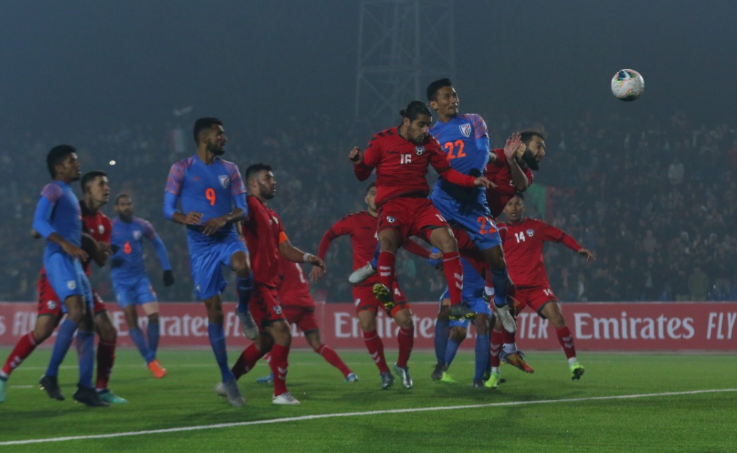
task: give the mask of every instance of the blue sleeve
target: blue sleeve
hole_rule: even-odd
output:
[[[166,190],[164,201],[164,215],[167,219],[172,220],[173,215],[177,212],[177,208],[176,208],[178,197],[179,196]]]
[[[51,215],[55,205],[44,196],[40,196],[34,216],[33,227],[43,238],[48,238],[52,233],[56,232],[50,222]]]
[[[490,150],[490,141],[488,136],[486,135],[485,135],[475,140],[476,146],[478,150],[488,154]]]
[[[234,202],[236,207],[242,209],[245,214],[246,218],[248,218],[249,212],[245,194],[234,195]]]
[[[163,270],[171,270],[171,266],[169,260],[168,253],[166,247],[164,243],[156,233],[151,241],[156,250],[159,261]]]

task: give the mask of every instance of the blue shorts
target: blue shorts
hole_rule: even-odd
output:
[[[113,280],[113,286],[120,309],[130,305],[140,305],[151,302],[156,302],[157,298],[149,280],[146,276],[142,276],[137,279],[129,280]]]
[[[91,286],[79,260],[72,258],[64,252],[54,252],[50,254],[44,254],[43,262],[48,281],[61,302],[62,313],[66,313],[67,309],[64,301],[71,296],[82,296],[89,307],[93,307],[93,300]]]
[[[461,203],[454,199],[447,196],[440,196],[434,193],[431,199],[433,204],[450,225],[457,225],[464,229],[469,235],[476,246],[482,251],[501,245],[501,239],[495,224],[486,205],[477,202],[467,203]]]
[[[199,299],[204,300],[219,294],[225,289],[227,283],[222,272],[221,266],[231,266],[231,258],[234,253],[241,251],[248,254],[247,248],[236,235],[227,238],[221,243],[213,244],[206,249],[190,255],[191,272],[195,287],[196,294]]]

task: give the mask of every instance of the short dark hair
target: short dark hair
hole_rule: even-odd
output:
[[[524,201],[525,199],[524,193],[520,191],[515,191],[514,196],[518,197],[519,198]]]
[[[217,118],[213,117],[204,117],[197,119],[194,125],[193,132],[194,139],[197,144],[199,143],[199,136],[200,132],[204,130],[209,129],[214,125],[223,125],[222,121]]]
[[[53,180],[56,176],[55,166],[61,164],[66,157],[68,155],[76,152],[76,148],[70,145],[61,144],[54,147],[48,152],[46,162],[47,160],[47,167]]]
[[[115,199],[115,204],[117,205],[122,198],[127,198],[132,200],[132,197],[126,193],[122,193],[118,195],[117,195]]]
[[[376,187],[376,182],[374,181],[372,181],[367,187],[365,191],[365,194],[369,194],[368,193],[371,189]]]
[[[100,177],[107,177],[107,175],[104,171],[98,170],[94,170],[86,173],[82,176],[81,181],[81,187],[83,192],[88,184],[92,182],[95,178]]]
[[[437,94],[438,90],[444,87],[451,86],[453,85],[449,78],[443,78],[438,80],[431,82],[426,89],[426,93],[428,101],[433,101],[437,100]]]
[[[526,144],[529,144],[530,140],[535,136],[539,136],[542,140],[546,139],[545,133],[541,130],[535,129],[528,129],[519,132],[521,140]]]
[[[247,167],[246,172],[246,183],[252,179],[257,177],[258,174],[262,171],[272,171],[272,167],[268,164],[262,163],[257,163]]]
[[[429,115],[432,119],[432,113],[429,108],[424,102],[417,100],[413,100],[403,109],[399,113],[403,118],[407,118],[411,121],[415,120],[419,114]]]

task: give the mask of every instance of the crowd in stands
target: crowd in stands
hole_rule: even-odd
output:
[[[547,153],[527,198],[527,213],[562,229],[598,255],[592,264],[559,244],[546,246],[546,263],[553,290],[562,301],[737,300],[737,234],[732,226],[737,225],[737,135],[732,127],[722,123],[706,127],[692,124],[686,114],[680,113],[639,123],[621,117],[595,118],[593,114],[569,123],[558,120],[511,121],[502,117],[486,116],[492,145],[499,148],[512,131],[536,126],[546,132]],[[223,120],[229,140],[224,158],[236,162],[245,176],[246,166],[261,161],[272,165],[277,179],[277,194],[271,205],[281,215],[292,244],[314,253],[323,233],[343,215],[363,209],[365,184],[356,180],[346,156],[352,145],[364,146],[373,132],[394,125],[390,122],[372,127],[369,123],[314,115],[307,118],[287,118],[271,129],[255,132]],[[150,220],[167,246],[177,283],[164,289],[153,247],[148,249],[149,276],[162,301],[194,301],[184,228],[164,219],[162,212],[163,190],[170,164],[195,152],[190,130],[194,118],[183,117],[173,124],[120,126],[105,131],[81,132],[66,141],[77,147],[83,170],[102,169],[109,173],[113,197],[103,211],[112,218],[114,197],[122,191],[133,196],[135,215]],[[0,149],[2,179],[0,201],[4,215],[0,267],[0,301],[35,301],[35,283],[40,269],[43,243],[29,236],[38,193],[49,180],[45,162],[46,151],[61,141],[44,131],[29,130],[20,134],[5,132],[6,142]],[[435,301],[444,288],[443,276],[420,259],[401,251],[397,264],[399,282],[411,301]],[[328,255],[328,276],[313,287],[316,300],[351,302],[351,285],[346,281],[351,268],[351,243],[345,238],[334,241]],[[107,269],[94,269],[92,283],[105,300],[114,301]],[[224,300],[236,300],[230,284]],[[431,171],[431,184],[438,177]]]

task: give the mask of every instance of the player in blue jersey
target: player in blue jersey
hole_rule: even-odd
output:
[[[448,374],[448,370],[462,342],[466,338],[470,319],[450,320],[448,325],[447,336],[443,337],[435,335],[434,342],[437,364],[435,369],[431,376],[433,380],[453,384],[457,382]],[[493,315],[487,302],[483,297],[485,279],[473,265],[466,259],[461,257],[464,274],[464,281],[462,293],[462,300],[479,316],[484,316],[487,320]],[[479,389],[484,388],[483,378],[488,366],[490,358],[490,340],[488,328],[485,333],[479,333],[477,327],[475,349],[475,372],[473,380],[473,387]],[[440,309],[450,306],[450,299],[447,289],[442,296]],[[427,259],[428,263],[438,270],[442,265],[442,259]],[[433,249],[432,253],[437,253],[438,249]],[[438,319],[436,323],[442,322]]]
[[[113,221],[111,243],[114,254],[111,260],[111,277],[118,302],[125,315],[131,338],[146,362],[154,377],[163,378],[167,372],[161,365],[156,357],[159,339],[159,309],[156,295],[146,274],[143,252],[143,238],[149,239],[154,246],[163,271],[163,281],[165,286],[170,286],[175,282],[165,245],[152,226],[148,221],[133,216],[133,202],[131,196],[124,194],[116,196],[115,207],[118,217]],[[137,309],[139,304],[148,318],[147,331],[148,343],[139,325]]]
[[[494,308],[504,328],[510,332],[516,331],[516,323],[510,309],[508,294],[509,278],[502,249],[500,237],[490,213],[484,188],[463,188],[441,179],[436,184],[430,197],[434,205],[448,222],[461,228],[470,238],[483,255],[488,271],[485,294],[488,299],[494,293]],[[437,112],[438,120],[429,132],[439,141],[452,168],[464,174],[475,176],[482,176],[489,159],[489,139],[486,124],[479,114],[459,114],[459,99],[450,79],[444,78],[430,83],[426,89],[430,107]],[[488,316],[481,315],[474,320],[478,334],[489,335]],[[522,145],[519,134],[514,134],[506,143],[505,150],[515,151]],[[448,319],[449,308],[441,308],[438,319]],[[436,334],[443,338],[448,336],[442,324]]]
[[[177,162],[171,167],[165,190],[164,214],[166,218],[186,226],[192,276],[197,297],[205,302],[209,319],[208,336],[219,367],[229,403],[238,408],[246,403],[239,391],[234,377],[228,364],[220,293],[227,285],[220,266],[228,266],[237,274],[238,306],[236,311],[248,337],[254,339],[258,337],[258,329],[248,309],[248,303],[253,286],[253,279],[247,249],[235,229],[234,223],[246,218],[248,208],[245,197],[246,189],[237,166],[218,157],[224,154],[227,140],[221,120],[211,117],[197,119],[194,126],[194,138],[198,148],[195,155]],[[177,210],[177,201],[181,201],[181,211]]]
[[[82,236],[82,210],[70,184],[80,179],[81,167],[74,146],[60,145],[51,149],[47,155],[47,166],[53,181],[45,186],[41,193],[34,216],[33,229],[47,240],[44,251],[43,262],[49,282],[63,304],[66,319],[61,323],[47,372],[41,379],[40,384],[54,399],[63,399],[58,384],[58,369],[66,354],[78,329],[84,332],[77,348],[79,356],[79,376],[78,389],[74,395],[74,399],[88,406],[108,406],[100,398],[92,383],[94,360],[94,344],[92,310],[93,299],[90,285],[81,263],[88,259],[88,254],[81,248]]]

